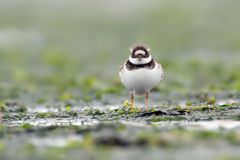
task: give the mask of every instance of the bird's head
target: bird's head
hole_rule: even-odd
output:
[[[134,64],[138,65],[139,64],[145,64],[149,63],[152,59],[152,58],[149,52],[150,52],[150,48],[147,45],[143,44],[135,44],[131,46],[130,49],[131,54],[129,58],[129,61]]]

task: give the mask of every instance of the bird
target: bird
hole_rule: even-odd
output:
[[[134,96],[136,95],[141,96],[145,95],[145,110],[148,111],[148,105],[149,93],[152,89],[156,87],[163,78],[164,76],[164,72],[161,64],[156,61],[151,55],[149,46],[143,43],[135,43],[137,44],[133,44],[130,48],[131,53],[129,57],[120,68],[119,71],[119,76],[122,83],[128,90],[130,93],[130,106],[133,111],[134,107]]]

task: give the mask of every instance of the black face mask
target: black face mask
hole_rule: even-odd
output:
[[[136,51],[141,50],[145,52],[145,53],[142,58],[148,58],[149,56],[149,54],[147,50],[143,47],[136,47],[132,52],[131,57],[134,58],[138,58],[137,55],[134,54]]]

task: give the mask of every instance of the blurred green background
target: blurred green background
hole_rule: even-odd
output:
[[[96,92],[100,90],[106,93],[118,93],[125,88],[121,86],[118,76],[118,68],[126,59],[129,55],[129,48],[133,43],[140,42],[147,43],[151,48],[151,53],[163,66],[166,73],[164,81],[159,86],[160,91],[168,93],[172,92],[225,91],[240,91],[240,85],[240,30],[239,11],[240,1],[236,0],[222,0],[214,1],[204,0],[200,1],[186,0],[150,0],[146,1],[130,0],[115,1],[109,0],[94,1],[58,0],[43,0],[39,1],[25,0],[14,0],[10,1],[0,0],[0,84],[1,98],[7,98],[17,96],[15,92],[21,91],[34,92],[46,88],[44,95],[52,91],[63,92],[63,96],[67,99],[72,92],[72,89],[82,91],[88,94],[89,90]],[[67,90],[69,94],[65,94]]]

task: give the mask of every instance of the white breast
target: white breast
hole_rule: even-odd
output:
[[[119,74],[121,81],[127,89],[136,94],[141,95],[142,95],[154,88],[161,80],[163,76],[163,71],[161,65],[156,63],[155,67],[153,69],[149,69],[145,68],[137,69],[129,71],[125,66],[120,70]]]

